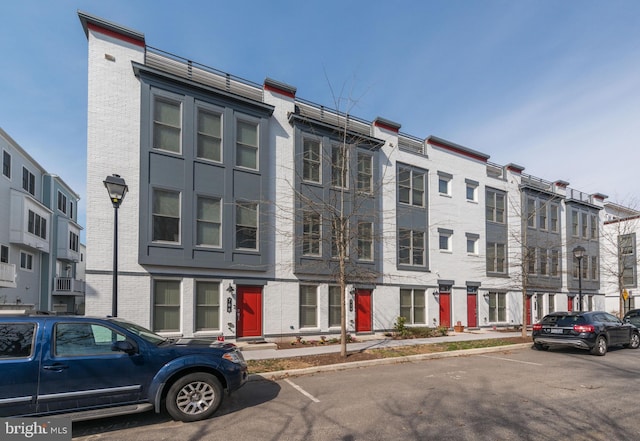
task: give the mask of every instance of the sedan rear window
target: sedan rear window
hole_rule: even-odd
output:
[[[542,324],[547,325],[554,325],[560,327],[572,327],[576,325],[586,324],[587,323],[584,316],[578,315],[551,315],[553,316],[548,316],[543,319]]]

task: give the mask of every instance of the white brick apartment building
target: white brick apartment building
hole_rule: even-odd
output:
[[[339,333],[340,290],[335,277],[338,251],[336,213],[347,213],[349,275],[345,303],[349,333],[372,333],[391,329],[402,314],[410,325],[451,327],[458,322],[471,328],[522,325],[525,305],[528,323],[549,311],[577,308],[578,272],[571,250],[579,244],[586,249],[582,282],[583,308],[604,308],[599,271],[599,235],[604,195],[588,195],[570,188],[565,181],[549,182],[524,174],[523,166],[492,164],[488,155],[434,136],[422,138],[400,132],[401,124],[381,118],[369,122],[301,99],[295,87],[268,78],[258,85],[147,46],[144,34],[84,13],[78,13],[88,41],[87,240],[87,314],[110,314],[112,301],[113,210],[102,181],[114,173],[127,180],[129,192],[119,210],[118,315],[169,335],[202,335],[235,338],[276,338],[286,336]]]

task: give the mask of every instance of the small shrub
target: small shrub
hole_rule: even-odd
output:
[[[394,324],[394,329],[397,335],[402,338],[406,338],[408,336],[409,328],[406,327],[406,318],[402,316],[398,316],[395,323]]]

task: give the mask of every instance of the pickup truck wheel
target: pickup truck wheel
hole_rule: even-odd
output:
[[[605,337],[601,335],[599,336],[598,336],[596,340],[595,345],[591,350],[591,354],[600,356],[604,356],[606,354],[607,350],[607,342]]]
[[[209,418],[213,415],[220,405],[222,400],[223,389],[218,379],[213,375],[206,373],[194,373],[185,376],[177,380],[169,389],[166,399],[166,407],[167,411],[171,417],[179,421],[188,422],[197,421]]]

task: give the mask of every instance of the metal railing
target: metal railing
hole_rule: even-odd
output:
[[[54,279],[54,290],[53,294],[80,294],[85,292],[85,281],[67,277],[58,277]]]
[[[163,51],[152,47],[147,46],[145,56],[145,66],[155,68],[180,77],[251,99],[258,101],[263,101],[263,90],[261,85],[243,79],[221,71]]]
[[[0,265],[0,286],[5,287],[16,287],[16,265],[2,262]]]

